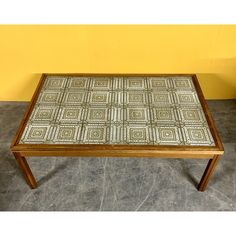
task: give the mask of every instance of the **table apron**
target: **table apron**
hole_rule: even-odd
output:
[[[49,156],[68,157],[72,156],[77,157],[127,157],[138,157],[143,158],[141,157],[163,158],[211,158],[216,154],[212,153],[206,153],[202,152],[198,153],[185,152],[181,153],[173,152],[163,152],[151,150],[142,151],[140,150],[134,151],[136,150],[123,150],[125,151],[117,150],[93,150],[89,151],[89,150],[84,151],[76,150],[64,151],[66,150],[48,151],[39,151],[36,150],[32,151],[19,151],[19,153],[23,156],[27,157],[34,156],[43,156],[47,157]]]

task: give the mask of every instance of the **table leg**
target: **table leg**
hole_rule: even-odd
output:
[[[218,161],[220,158],[220,156],[219,155],[215,155],[212,159],[210,159],[205,170],[200,182],[198,186],[198,190],[200,191],[204,191],[205,190],[211,176],[216,166]]]
[[[37,187],[37,184],[35,179],[25,158],[26,157],[21,156],[20,153],[15,152],[13,153],[23,174],[24,177],[29,186],[33,189]]]

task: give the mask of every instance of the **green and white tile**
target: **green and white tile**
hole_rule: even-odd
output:
[[[88,94],[87,101],[86,101],[88,105],[91,105],[96,106],[94,105],[103,106],[111,106],[112,98],[112,92],[110,91],[92,91],[94,92],[89,92]]]
[[[148,107],[134,106],[130,106],[126,108],[125,108],[123,112],[124,112],[124,121],[128,123],[147,123],[151,123],[150,116],[150,109]]]
[[[95,91],[100,90],[107,91],[111,91],[112,89],[112,81],[113,81],[112,77],[98,77],[94,78],[94,77],[90,79],[90,90]]]
[[[87,94],[89,94],[85,91],[77,90],[65,90],[62,103],[64,105],[77,105],[75,106],[81,105],[81,106],[85,105],[87,98]]]
[[[81,141],[81,143],[86,144],[109,144],[110,142],[110,126],[105,126],[94,124],[88,124],[83,126]]]
[[[106,107],[100,106],[91,106],[89,107],[84,109],[84,116],[83,118],[84,122],[91,123],[99,124],[102,123],[109,123],[111,119],[111,109]]]
[[[125,138],[121,141],[126,144],[135,144],[133,145],[140,144],[153,145],[153,134],[152,130],[151,125],[148,125],[140,124],[137,123],[135,124],[126,125],[124,128],[123,138]]]
[[[39,95],[39,96],[36,103],[38,104],[45,105],[49,105],[56,106],[61,104],[59,103],[61,103],[64,92],[65,91],[49,90],[51,91],[47,90],[43,90]]]
[[[78,124],[82,124],[83,118],[84,109],[80,106],[61,106],[59,110],[58,117],[57,115],[56,121],[55,119],[56,124],[71,124],[69,123]]]
[[[40,124],[36,123],[38,124],[27,124],[24,130],[20,143],[25,144],[23,143],[34,144],[43,144],[50,143],[52,139],[53,127],[52,125],[44,124]]]
[[[149,87],[147,87],[146,77],[124,77],[124,91],[129,90],[135,90],[133,91],[141,90],[145,90]]]
[[[55,125],[53,130],[52,133],[53,133],[52,138],[50,141],[50,143],[58,144],[56,143],[64,144],[62,143],[69,144],[75,144],[80,143],[80,137],[82,129],[82,125],[80,124],[62,124],[58,125]]]
[[[193,145],[199,146],[197,145],[206,146],[210,146],[214,145],[214,141],[210,132],[209,128],[205,126],[190,125],[186,125],[180,130],[182,130],[183,136],[185,143],[185,145]]]
[[[172,88],[171,79],[167,77],[148,77],[147,80],[148,88],[153,91],[157,90],[160,91],[168,91]]]
[[[195,90],[193,82],[191,78],[192,77],[179,77],[177,78],[172,78],[173,87],[175,90],[176,91],[192,91],[194,92]]]
[[[181,124],[206,124],[207,126],[207,122],[203,111],[201,107],[197,106],[193,107],[186,106],[184,107],[179,107],[177,110],[180,120]]]
[[[172,94],[174,94],[175,102],[177,105],[188,106],[195,106],[200,104],[200,101],[199,100],[196,92],[184,91],[177,91]]]
[[[124,104],[130,106],[147,106],[148,103],[149,105],[148,97],[148,93],[147,91],[139,90],[135,91],[131,90],[132,91],[124,92]]]
[[[171,92],[165,91],[161,91],[153,90],[153,92],[148,94],[150,95],[149,96],[150,106],[155,106],[157,107],[162,106],[160,107],[167,106],[174,106],[174,101],[173,93]]]
[[[184,142],[180,128],[174,125],[159,125],[159,124],[153,127],[153,134],[154,144],[161,145],[182,145],[186,144]]]
[[[53,124],[55,121],[59,111],[59,106],[51,106],[37,105],[37,103],[34,107],[34,108],[29,119],[28,123],[34,123],[45,124],[43,123],[49,124]]]
[[[66,77],[58,76],[48,76],[45,80],[44,84],[42,89],[45,90],[63,90],[66,86],[67,79]]]
[[[73,91],[73,90],[77,91],[80,90],[84,91],[82,90],[88,90],[89,88],[89,83],[90,81],[88,77],[72,77],[68,79],[67,87],[68,89]]]
[[[166,107],[154,107],[150,108],[151,120],[152,124],[173,124],[171,125],[178,123],[178,115],[177,110],[173,107],[169,107],[164,106]]]

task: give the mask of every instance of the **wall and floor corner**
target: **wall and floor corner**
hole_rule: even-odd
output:
[[[29,101],[40,78],[41,73],[112,73],[196,73],[199,78],[203,91],[207,99],[229,99],[236,98],[236,25],[0,25],[0,101]]]

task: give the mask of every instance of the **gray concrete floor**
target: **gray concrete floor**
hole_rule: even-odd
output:
[[[31,190],[26,184],[12,154],[9,149],[10,144],[25,111],[27,103],[21,102],[0,102],[0,211],[100,211],[213,211],[231,211],[236,210],[236,100],[226,100],[224,101],[209,101],[208,103],[225,148],[225,153],[219,163],[215,172],[205,192],[197,192],[196,186],[207,164],[207,160],[132,158],[94,158],[34,157],[27,159],[39,185],[37,189]]]

